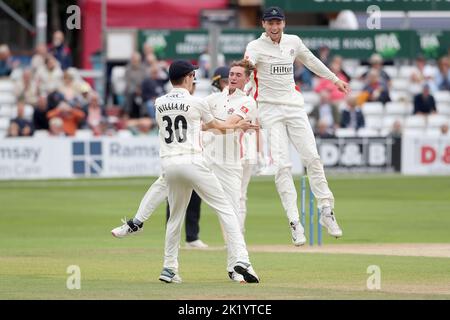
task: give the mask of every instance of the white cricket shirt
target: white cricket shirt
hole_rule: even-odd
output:
[[[256,120],[256,103],[254,99],[248,96],[241,90],[237,89],[230,95],[227,87],[221,92],[211,94],[205,98],[214,117],[220,121],[226,121],[230,116],[234,114],[238,115],[244,119]],[[216,134],[213,138],[213,142],[205,146],[205,156],[211,161],[215,163],[240,166],[240,160],[242,151],[241,144],[242,133],[229,130],[231,131],[226,134]]]
[[[245,57],[251,61],[256,67],[253,78],[254,86],[253,94],[257,102],[287,105],[303,105],[304,101],[302,95],[296,87],[294,79],[294,60],[298,57],[305,66],[317,75],[335,82],[340,79],[333,73],[305,46],[300,38],[296,35],[282,34],[280,43],[274,43],[264,31],[261,37],[250,42],[247,46]]]
[[[156,119],[159,127],[160,153],[161,158],[193,154],[202,154],[202,148],[200,140],[201,122],[208,123],[214,119],[207,104],[203,99],[190,95],[187,89],[180,88],[173,88],[169,93],[156,99],[155,103],[156,115]]]

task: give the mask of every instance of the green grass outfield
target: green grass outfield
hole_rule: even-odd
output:
[[[207,206],[203,206],[201,222],[201,238],[216,250],[201,251],[181,249],[180,254],[180,272],[184,282],[180,285],[166,285],[157,280],[162,266],[164,235],[164,206],[160,207],[147,224],[142,234],[122,240],[114,239],[109,231],[120,224],[122,216],[132,217],[142,197],[154,178],[112,179],[0,182],[0,299],[405,299],[450,299],[450,258],[444,257],[405,256],[310,252],[308,246],[294,249],[290,242],[290,232],[273,181],[268,179],[255,179],[250,183],[246,240],[249,246],[252,262],[262,281],[257,285],[231,283],[225,272],[226,254],[217,218]],[[336,199],[336,214],[345,236],[337,241],[324,233],[324,248],[380,244],[379,247],[405,243],[428,244],[438,243],[450,245],[450,179],[446,177],[362,176],[357,177],[343,176],[330,177],[329,182]],[[68,265],[78,265],[81,269],[81,290],[66,289],[67,269]],[[371,265],[378,265],[381,270],[381,290],[367,290],[367,267]],[[270,250],[272,244],[292,251]]]

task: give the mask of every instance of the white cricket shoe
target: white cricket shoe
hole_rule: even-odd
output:
[[[320,223],[323,227],[327,228],[328,233],[332,236],[336,237],[337,238],[341,237],[343,233],[337,222],[333,212],[330,207],[324,207],[321,211]]]
[[[239,261],[235,264],[234,269],[237,273],[243,276],[244,280],[248,283],[259,283],[259,278],[254,270],[251,265],[251,264]]]
[[[208,248],[208,245],[203,242],[202,240],[198,239],[197,240],[190,242],[186,242],[186,248],[193,249],[201,249]]]
[[[163,268],[163,269],[159,277],[159,280],[163,282],[170,283],[182,283],[182,279],[181,278],[177,273],[172,270],[168,268]]]
[[[141,225],[137,225],[133,223],[133,220],[129,219],[131,220],[126,221],[126,218],[121,220],[123,224],[123,225],[116,228],[111,231],[111,232],[114,237],[121,238],[125,237],[132,234],[136,234],[142,231],[143,229],[143,222]]]
[[[305,244],[306,242],[306,238],[304,234],[304,229],[301,223],[297,220],[289,223],[291,229],[292,239],[293,242],[295,246],[301,246]]]
[[[241,283],[245,283],[246,282],[243,276],[235,271],[231,271],[233,272],[228,272],[228,275],[231,280],[237,282]]]

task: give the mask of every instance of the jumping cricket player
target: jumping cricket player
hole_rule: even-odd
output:
[[[297,57],[308,68],[316,74],[332,81],[343,92],[348,93],[348,84],[342,81],[323,64],[319,59],[315,57],[298,36],[283,33],[285,26],[285,15],[279,7],[270,7],[264,11],[262,25],[265,30],[260,37],[247,45],[245,57],[257,67],[254,73],[254,96],[258,104],[258,118],[262,129],[269,131],[268,142],[273,163],[276,168],[275,181],[277,189],[288,218],[291,229],[293,243],[298,246],[305,243],[304,229],[299,220],[299,214],[297,206],[297,195],[291,172],[291,165],[289,153],[289,140],[301,156],[301,160],[306,169],[314,196],[318,199],[318,206],[321,213],[320,224],[327,228],[329,234],[335,237],[342,237],[342,232],[333,213],[334,205],[334,197],[328,186],[323,167],[317,149],[313,132],[304,107],[304,99],[295,84],[293,74],[293,62]]]

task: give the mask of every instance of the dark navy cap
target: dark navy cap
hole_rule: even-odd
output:
[[[224,79],[229,78],[229,76],[230,68],[226,66],[223,66],[216,69],[213,76],[213,80],[217,77],[221,77],[218,79]]]
[[[217,88],[220,89],[219,81],[222,79],[228,79],[229,77],[230,68],[226,66],[223,66],[216,69],[212,78],[212,85]]]
[[[185,76],[191,72],[199,68],[193,65],[188,61],[186,60],[176,60],[174,61],[173,61],[169,68],[169,79],[172,80],[176,80],[181,78]]]
[[[266,21],[274,19],[281,20],[285,20],[285,16],[283,11],[281,8],[277,7],[270,7],[266,9],[265,9],[263,13],[263,20]]]

